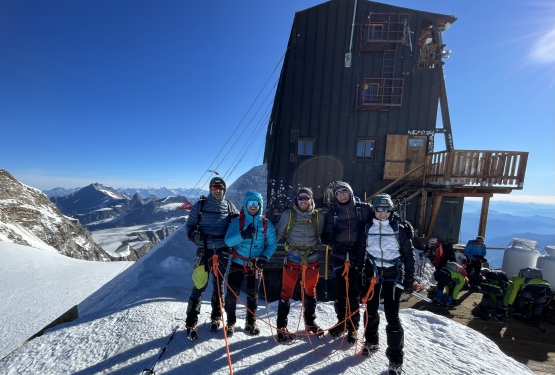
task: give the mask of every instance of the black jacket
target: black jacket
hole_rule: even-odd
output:
[[[326,244],[332,247],[331,255],[344,260],[349,252],[349,258],[352,262],[356,262],[359,251],[357,251],[357,245],[359,234],[364,232],[364,227],[371,217],[371,205],[364,203],[359,203],[361,220],[357,216],[357,206],[352,198],[348,203],[340,204],[336,201],[330,208],[326,214],[322,236],[322,243]],[[337,225],[334,225],[334,216],[337,212]]]

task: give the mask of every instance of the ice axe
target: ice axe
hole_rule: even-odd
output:
[[[413,292],[410,294],[424,301],[431,303],[432,301],[431,299],[421,294],[416,292]],[[404,289],[403,285],[396,283],[395,286],[400,289],[403,290],[405,290]]]

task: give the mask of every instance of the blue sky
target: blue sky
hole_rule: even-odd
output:
[[[306,0],[254,1],[213,1],[209,2],[121,0],[115,1],[20,1],[0,1],[0,165],[22,182],[40,189],[84,186],[96,181],[112,187],[193,187],[207,169],[215,169],[222,174],[231,172],[230,181],[261,162],[267,114],[280,68],[274,71],[285,51],[295,12],[323,2]],[[555,4],[551,1],[510,0],[505,2],[440,0],[430,1],[391,0],[389,4],[454,15],[459,19],[444,34],[444,41],[452,52],[445,65],[446,79],[455,149],[530,151],[524,190],[512,194],[555,196]]]

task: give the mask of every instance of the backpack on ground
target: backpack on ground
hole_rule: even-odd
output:
[[[508,282],[509,281],[508,277],[505,272],[504,272],[500,270],[490,270],[485,273],[484,276],[487,280],[496,280]]]
[[[498,270],[489,270],[484,275],[485,279],[481,281],[480,287],[482,293],[492,293],[496,295],[500,295],[504,293],[509,284],[509,280],[505,272]]]
[[[529,268],[521,269],[519,272],[519,276],[524,277],[527,279],[532,279],[536,278],[543,279],[543,275],[540,269],[536,268],[528,267]]]

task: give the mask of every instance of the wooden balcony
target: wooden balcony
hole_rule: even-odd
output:
[[[419,46],[417,66],[421,68],[437,68],[441,67],[444,63],[441,58],[441,46],[438,44],[423,44]]]
[[[522,189],[524,180],[528,156],[528,152],[506,151],[460,150],[453,150],[431,153],[426,155],[424,182],[424,186],[442,186],[446,187],[459,186],[482,188],[494,188]]]

